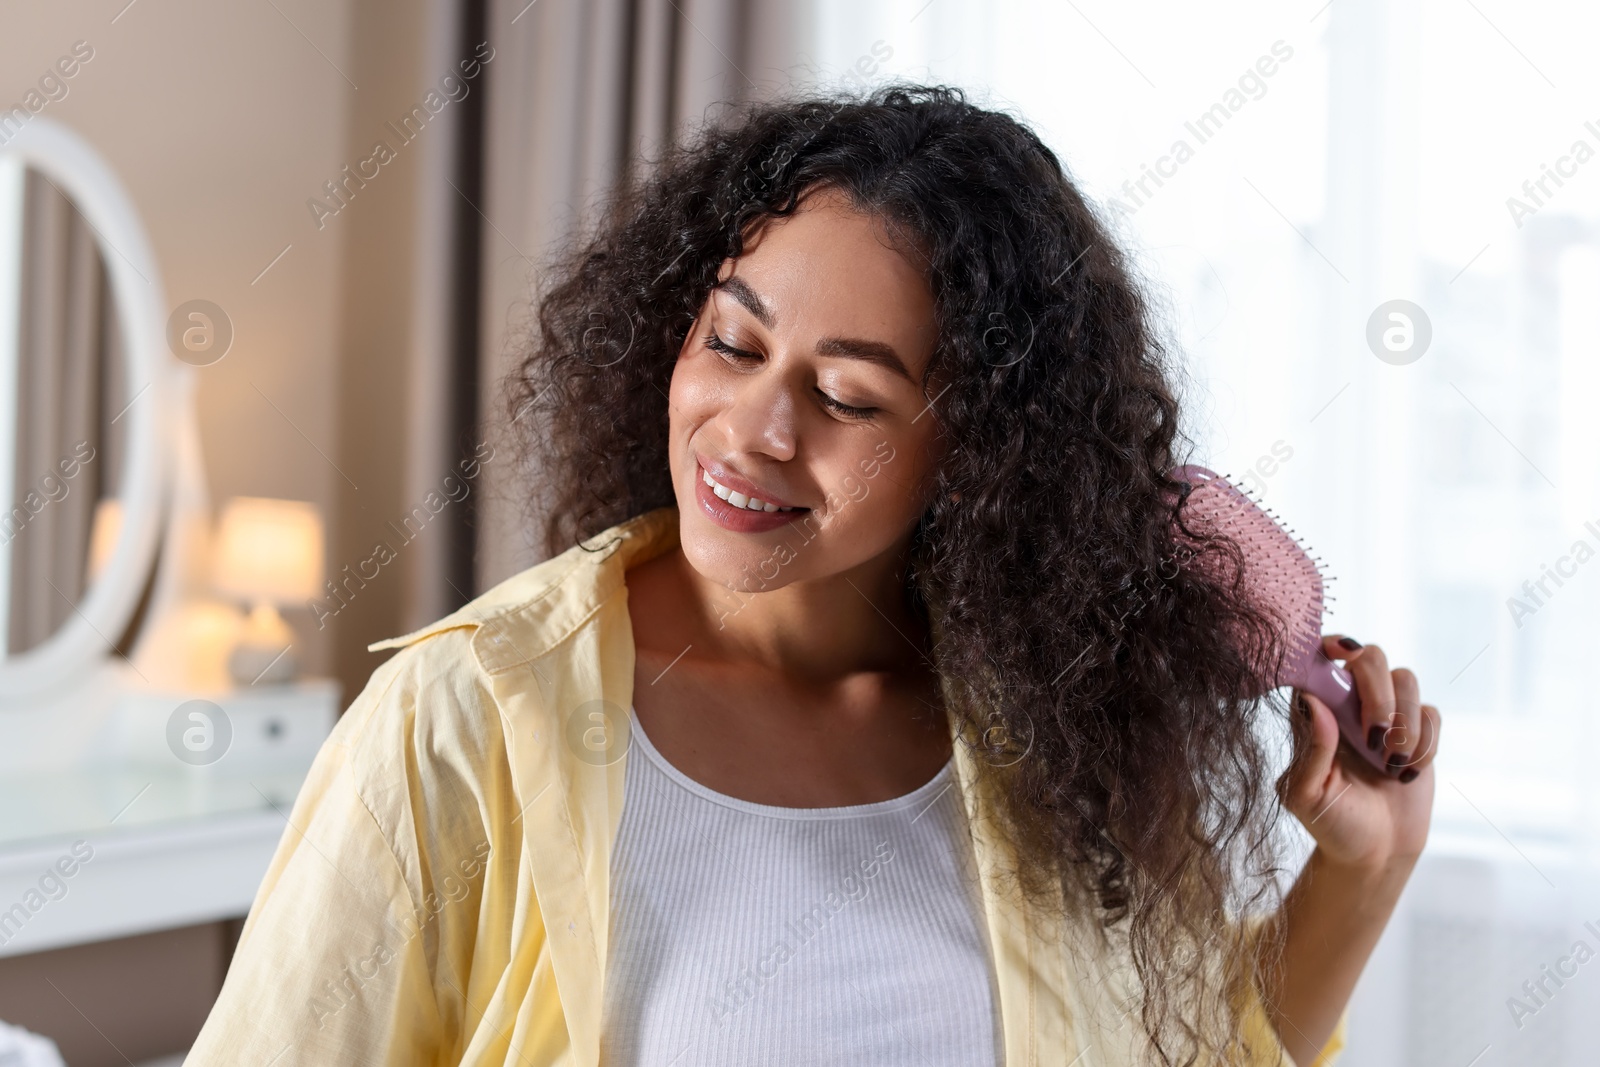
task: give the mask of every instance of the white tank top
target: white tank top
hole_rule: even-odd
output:
[[[965,814],[951,763],[914,792],[885,802],[834,808],[784,808],[729,798],[686,777],[653,748],[633,712],[622,819],[612,852],[609,948],[604,989],[601,1061],[603,1067],[748,1067],[771,1064],[901,1067],[989,1067],[1001,1061],[992,971]]]

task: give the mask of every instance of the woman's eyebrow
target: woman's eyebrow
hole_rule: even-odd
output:
[[[912,380],[902,360],[892,346],[879,341],[850,338],[824,338],[816,347],[817,354],[861,359],[881,365],[908,380]],[[775,319],[765,302],[747,283],[737,276],[731,276],[713,287],[728,293],[756,318],[767,329],[773,328]]]
[[[913,380],[895,350],[883,342],[849,338],[826,338],[818,342],[816,349],[818,354],[826,356],[841,356],[860,359],[881,365],[909,381]]]
[[[747,283],[737,276],[731,276],[713,287],[728,293],[750,312],[763,326],[772,329],[776,320],[764,302]]]

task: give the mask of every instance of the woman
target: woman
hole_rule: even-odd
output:
[[[398,647],[342,719],[304,786],[191,1063],[734,1064],[771,1063],[988,1064],[1329,1062],[1342,1045],[1342,1011],[1427,836],[1439,715],[1375,645],[1324,638],[1357,679],[1372,734],[1394,771],[1383,780],[1341,753],[1332,712],[1314,697],[1295,702],[1293,764],[1276,779],[1252,679],[1280,650],[1270,618],[1226,581],[1237,546],[1201,535],[1208,568],[1173,563],[1177,415],[1164,354],[1122,255],[1048,149],[1012,118],[973,107],[954,89],[911,87],[753,107],[670,155],[647,180],[622,192],[557,273],[511,393],[511,411],[535,444],[554,556],[425,629],[372,647]],[[1292,887],[1277,900],[1279,809],[1295,814],[1317,844]]]

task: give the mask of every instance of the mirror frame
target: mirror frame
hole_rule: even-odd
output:
[[[165,298],[152,249],[133,202],[110,166],[84,138],[64,124],[36,115],[0,149],[0,154],[17,156],[51,180],[70,199],[97,236],[124,340],[130,401],[121,418],[128,418],[126,463],[121,478],[122,527],[108,563],[63,626],[42,643],[14,657],[0,657],[0,708],[20,706],[29,697],[66,688],[114,656],[114,644],[128,623],[150,578],[164,520],[171,441],[163,414],[170,410],[173,361],[163,353]],[[0,506],[9,509],[16,501],[4,501]]]

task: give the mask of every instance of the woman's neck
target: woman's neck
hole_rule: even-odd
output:
[[[636,642],[646,647],[694,646],[696,655],[750,663],[792,678],[825,684],[862,671],[891,672],[927,670],[929,646],[926,624],[907,609],[904,593],[904,550],[870,560],[848,572],[791,583],[775,590],[753,593],[733,591],[700,575],[677,548],[629,570],[627,580],[636,602],[649,602],[649,617],[634,619]]]
[[[941,707],[937,677],[926,659],[926,630],[905,607],[901,584],[890,567],[864,568],[730,601],[728,589],[705,581],[677,549],[627,571],[636,655],[632,703],[647,736],[668,762],[693,779],[721,793],[754,802],[793,807],[827,807],[875,802],[901,796],[925,783],[950,756],[949,728]]]

